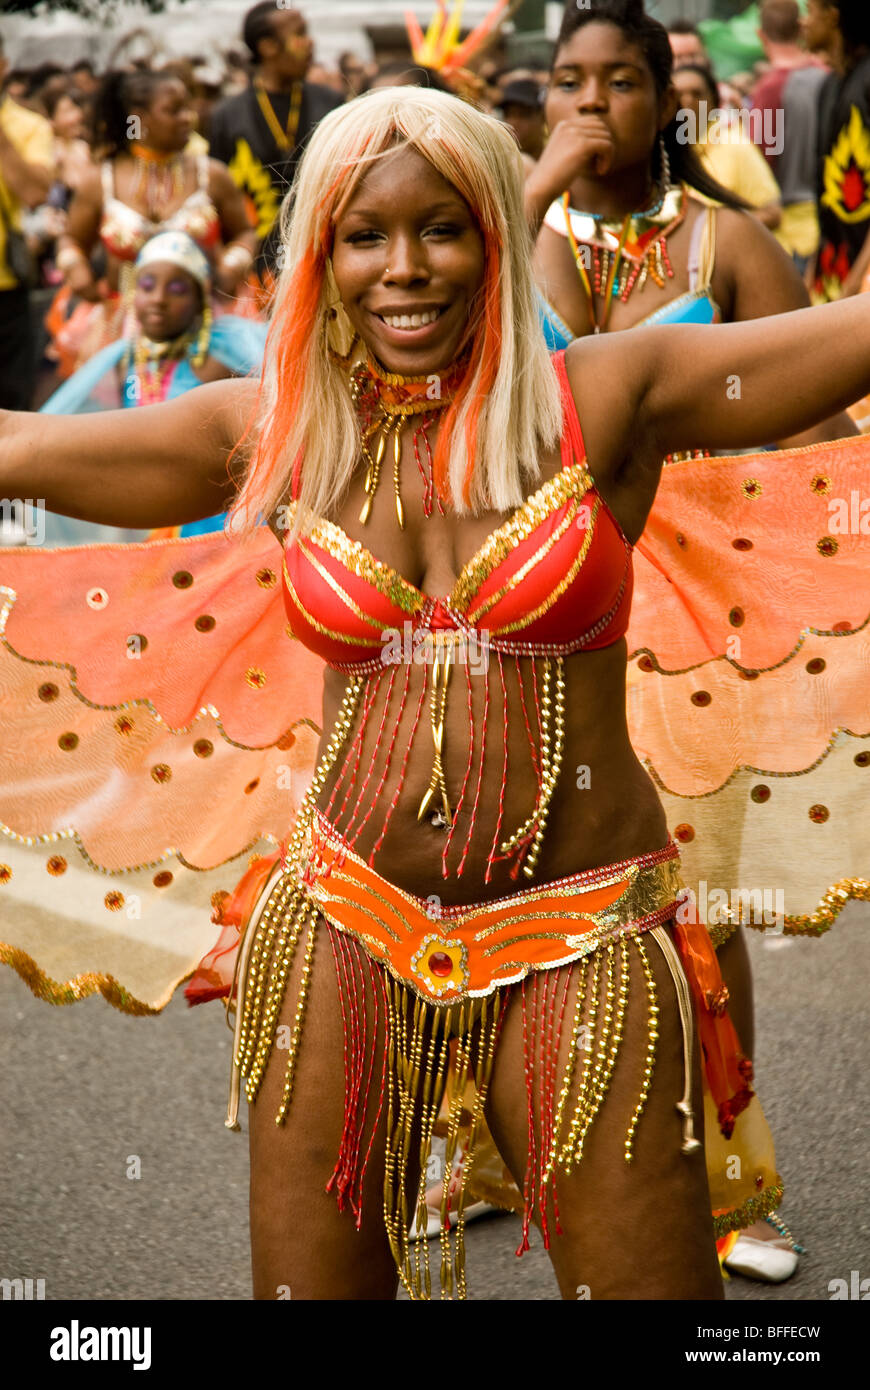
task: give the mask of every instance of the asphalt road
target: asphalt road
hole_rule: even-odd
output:
[[[218,1005],[191,1010],[178,997],[159,1019],[127,1019],[96,998],[63,1010],[38,1002],[10,970],[0,970],[0,1277],[43,1278],[46,1299],[248,1299],[250,1290],[247,1232],[247,1140],[223,1129],[230,1037]],[[733,1278],[725,1285],[728,1299],[826,1300],[831,1279],[870,1276],[870,1217],[867,983],[870,973],[870,907],[852,905],[827,937],[797,942],[749,934],[756,981],[758,1088],[775,1136],[787,1192],[781,1214],[807,1249],[794,1279],[776,1287]],[[559,1297],[546,1255],[538,1241],[520,1261],[515,1258],[519,1219],[502,1215],[475,1222],[467,1233],[469,1297],[482,1300],[550,1300]]]

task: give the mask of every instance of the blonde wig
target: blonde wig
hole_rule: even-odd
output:
[[[333,516],[361,457],[359,428],[349,393],[348,366],[339,364],[330,348],[346,352],[348,321],[340,306],[330,260],[335,225],[372,165],[404,142],[419,152],[464,197],[479,227],[485,246],[483,284],[474,299],[465,341],[470,347],[468,371],[441,421],[434,460],[436,485],[460,515],[517,508],[540,476],[539,453],[557,443],[563,426],[560,390],[538,319],[531,270],[532,244],[523,211],[523,163],[513,136],[501,123],[452,96],[432,90],[403,87],[373,91],[331,112],[317,126],[281,211],[282,269],[278,283],[252,434],[251,459],[228,523],[232,531],[248,531],[288,501],[294,466],[299,467],[298,507],[286,534],[291,538],[310,528],[315,516]]]

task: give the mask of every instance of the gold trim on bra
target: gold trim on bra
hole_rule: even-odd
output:
[[[508,555],[520,539],[525,539],[559,506],[582,488],[581,496],[595,487],[584,460],[561,469],[524,502],[507,521],[493,531],[462,569],[450,595],[440,597],[451,607],[463,612],[484,580]],[[404,611],[414,614],[430,596],[374,556],[362,542],[351,539],[339,525],[318,517],[307,539],[323,548],[356,575],[366,580]],[[296,509],[296,500],[288,505],[288,511]]]

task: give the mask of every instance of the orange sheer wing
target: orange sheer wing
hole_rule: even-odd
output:
[[[251,852],[268,852],[286,836],[313,773],[320,731],[323,665],[286,632],[279,582],[280,550],[266,528],[243,546],[219,534],[130,545],[100,545],[51,551],[25,547],[0,557],[3,610],[0,652],[0,816],[3,826],[0,871],[0,958],[15,966],[37,992],[59,1003],[99,989],[121,1007],[140,1012],[162,1007],[215,939],[208,908],[229,895]]]
[[[653,511],[636,553],[636,592],[629,632],[628,712],[630,735],[657,785],[683,856],[687,879],[721,895],[770,892],[771,912],[779,900],[787,930],[819,931],[830,925],[849,896],[866,897],[870,865],[870,485],[870,441],[854,438],[808,448],[683,462],[665,468]]]

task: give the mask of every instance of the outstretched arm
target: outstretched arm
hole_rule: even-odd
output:
[[[226,460],[245,432],[255,407],[257,383],[249,379],[232,379],[202,386],[166,404],[76,416],[55,416],[18,412],[0,412],[0,497],[41,500],[47,509],[82,520],[128,528],[153,528],[193,522],[227,509],[236,491],[228,473]],[[232,464],[237,479],[245,457],[240,449]]]
[[[638,385],[637,424],[656,440],[662,454],[703,447],[724,450],[756,447],[759,440],[784,438],[796,434],[843,409],[870,391],[870,300],[865,296],[752,321],[713,326],[654,325],[633,336],[634,378]]]

